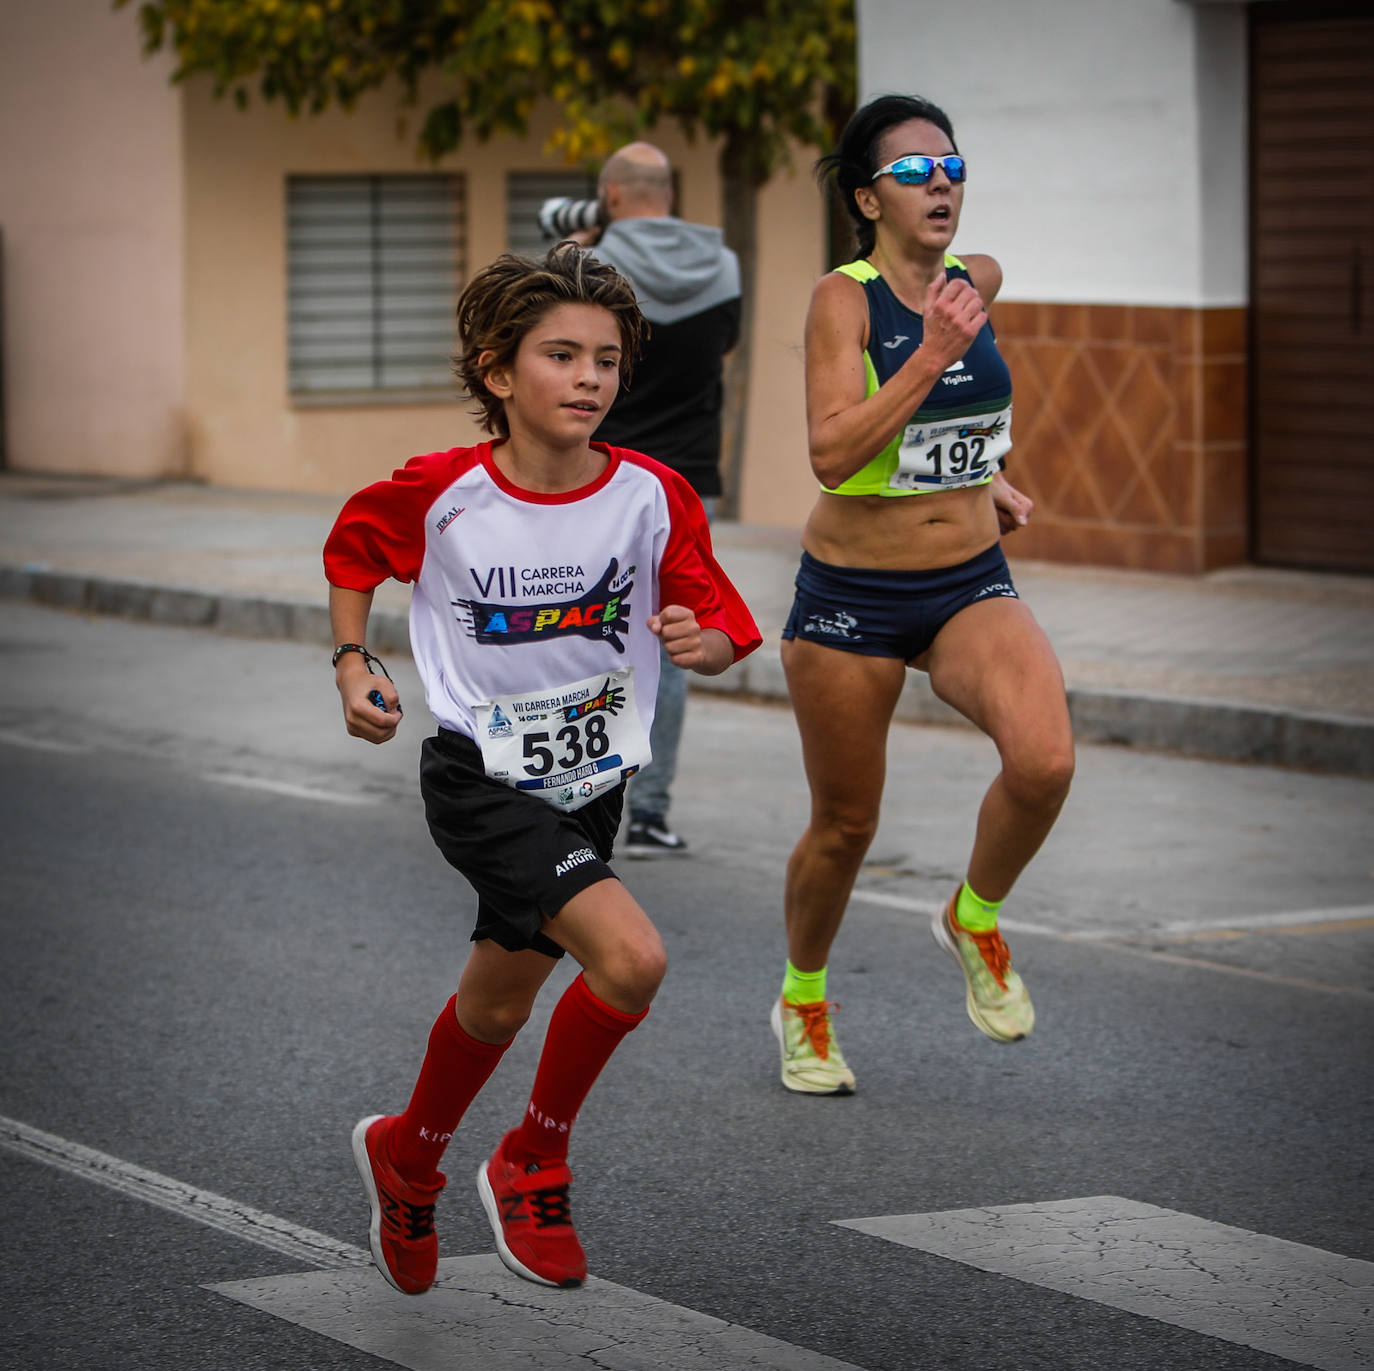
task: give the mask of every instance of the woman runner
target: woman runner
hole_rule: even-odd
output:
[[[966,877],[933,920],[934,938],[964,972],[968,1016],[989,1038],[1010,1043],[1032,1031],[1033,1007],[996,924],[1002,903],[1050,830],[1065,799],[1073,771],[1073,743],[1062,675],[1050,644],[1012,585],[999,536],[1025,523],[1032,504],[1000,474],[1011,440],[1011,380],[985,313],[1003,279],[991,256],[951,254],[968,174],[947,115],[926,100],[895,95],[877,98],[856,113],[820,171],[833,180],[859,233],[857,258],[818,282],[805,328],[809,460],[822,489],[804,530],[795,602],[783,634],[782,657],[801,737],[811,797],[810,822],[789,860],[784,894],[788,961],[771,1017],[786,1088],[807,1094],[849,1094],[856,1082],[836,1042],[827,995],[827,965],[856,876],[878,825],[889,727],[908,666],[927,672],[934,692],[993,739],[1002,763],[976,818]]]

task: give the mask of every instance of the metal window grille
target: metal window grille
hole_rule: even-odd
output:
[[[377,175],[369,176],[292,176],[287,183],[288,320],[290,389],[295,394],[444,388],[452,390],[451,357],[454,345],[454,305],[465,267],[463,180],[453,175]]]
[[[544,237],[537,222],[538,210],[546,199],[558,196],[566,196],[578,199],[594,199],[597,195],[595,178],[578,171],[509,172],[507,184],[507,239],[510,251],[528,257],[541,258],[553,244]]]

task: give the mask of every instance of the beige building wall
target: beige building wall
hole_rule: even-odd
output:
[[[8,465],[34,471],[105,472],[138,478],[179,473],[185,468],[181,141],[179,96],[169,86],[167,61],[141,62],[132,14],[112,12],[106,0],[0,0],[0,227],[4,234],[4,338],[7,450]]]
[[[825,270],[825,216],[823,200],[810,171],[818,152],[813,149],[793,149],[792,167],[779,170],[761,193],[759,212],[760,273],[753,345],[753,371],[744,460],[741,470],[739,520],[744,523],[801,528],[820,488],[810,470],[805,417],[803,335],[812,289]]]
[[[285,185],[291,173],[412,172],[429,169],[413,152],[417,115],[392,94],[379,94],[348,115],[336,111],[292,121],[278,108],[254,104],[246,112],[214,99],[206,82],[196,81],[185,92],[189,405],[193,473],[216,485],[345,493],[385,474],[415,453],[476,441],[482,436],[459,397],[427,403],[294,401],[288,391],[286,320]],[[782,172],[762,195],[758,324],[741,515],[746,521],[798,523],[809,505],[800,381],[801,320],[822,256],[823,214],[802,155],[795,173]],[[434,168],[465,177],[469,271],[506,248],[506,175],[513,170],[565,169],[560,159],[540,153],[550,126],[548,117],[532,126],[529,138],[465,146]],[[683,218],[720,223],[721,199],[713,148],[664,126],[652,134],[678,167]]]
[[[187,476],[223,486],[342,494],[384,474],[415,453],[472,442],[482,436],[458,393],[422,401],[293,399],[288,376],[285,190],[291,174],[453,172],[465,178],[467,267],[473,270],[507,247],[506,178],[510,171],[567,170],[561,159],[542,153],[553,112],[535,121],[527,138],[466,145],[436,169],[416,158],[415,139],[421,114],[392,91],[365,99],[355,112],[289,119],[282,107],[254,102],[246,112],[214,97],[206,79],[172,88],[170,58],[142,59],[134,11],[112,11],[106,0],[0,0],[0,222],[5,238],[5,331],[8,461],[15,469],[129,477]],[[800,149],[761,193],[753,374],[738,512],[744,521],[799,526],[814,496],[806,464],[800,345],[807,299],[822,268],[824,214],[808,171],[815,152]],[[682,217],[719,225],[723,209],[714,146],[665,126],[651,133],[678,167]]]
[[[398,137],[399,100],[376,97],[352,116],[337,112],[290,121],[281,107],[254,102],[246,111],[213,98],[208,80],[194,80],[185,90],[188,398],[193,474],[213,484],[256,489],[346,493],[389,473],[412,455],[476,441],[479,433],[456,396],[431,403],[294,403],[289,391],[287,332],[286,179],[291,174],[414,172],[431,168],[416,161],[413,136]],[[494,144],[439,167],[467,175],[469,262],[484,260],[503,248],[502,150]]]

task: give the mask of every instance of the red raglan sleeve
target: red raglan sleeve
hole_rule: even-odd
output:
[[[376,482],[355,494],[345,503],[325,543],[323,556],[326,579],[332,585],[365,593],[391,577],[407,583],[418,579],[425,552],[424,518],[439,493],[462,470],[463,449],[412,458],[388,480]]]
[[[660,604],[679,604],[692,609],[701,627],[718,629],[726,635],[734,648],[732,662],[738,662],[761,645],[762,636],[745,601],[714,556],[708,519],[699,497],[684,477],[662,464],[622,450],[622,455],[650,468],[659,476],[669,501],[670,533],[659,568]]]

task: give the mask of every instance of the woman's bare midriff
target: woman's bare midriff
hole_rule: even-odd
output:
[[[836,495],[822,491],[802,532],[802,546],[814,557],[831,565],[889,570],[925,570],[957,565],[974,557],[999,540],[999,525],[990,486],[984,486],[898,497]]]

